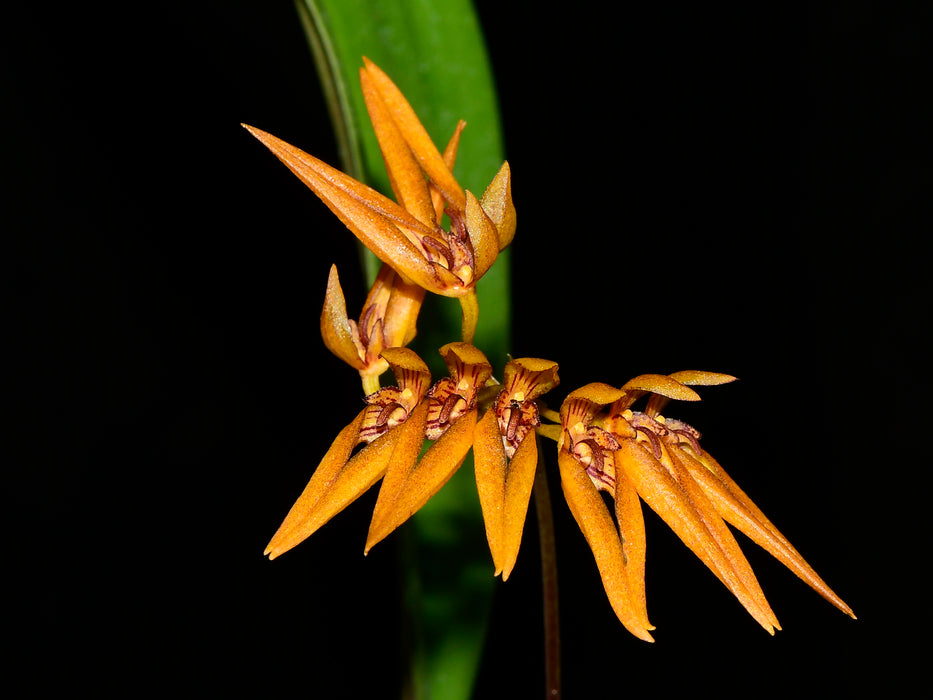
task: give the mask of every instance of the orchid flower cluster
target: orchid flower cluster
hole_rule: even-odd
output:
[[[730,375],[699,371],[639,375],[619,387],[594,382],[569,393],[556,413],[545,406],[540,398],[559,384],[557,363],[539,358],[508,359],[499,378],[484,353],[472,344],[479,312],[475,286],[515,236],[516,224],[509,165],[506,161],[479,199],[459,184],[452,173],[464,121],[459,123],[443,152],[437,148],[400,90],[383,71],[365,57],[359,80],[396,201],[260,129],[245,127],[291,169],[383,263],[357,320],[349,319],[336,268],[330,268],[320,326],[326,347],[360,373],[366,406],[341,430],[264,552],[272,559],[296,546],[381,480],[365,547],[366,552],[404,523],[450,480],[472,449],[477,488],[495,574],[507,580],[516,563],[539,458],[539,438],[556,441],[561,484],[567,504],[592,551],[610,604],[624,627],[641,640],[652,641],[645,596],[645,528],[641,502],[656,512],[770,634],[781,628],[727,523],[746,534],[844,613],[856,617],[716,461],[700,446],[700,433],[690,425],[660,413],[670,400],[698,401],[694,386],[720,385],[736,379]],[[439,348],[450,375],[433,382],[426,362],[407,346],[415,338],[418,315],[426,292],[458,298],[462,308],[462,337]],[[391,368],[396,385],[381,387],[380,376]]]

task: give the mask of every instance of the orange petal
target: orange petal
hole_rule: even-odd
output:
[[[370,74],[365,68],[359,70],[361,86],[366,106],[378,141],[392,189],[399,204],[411,213],[424,224],[431,226],[435,223],[435,212],[428,186],[420,165],[400,132]]]
[[[326,491],[338,477],[353,449],[359,442],[358,438],[366,408],[356,418],[341,431],[319,464],[307,485],[266,548],[263,553],[273,559],[297,545],[309,536],[314,530],[308,531],[305,525],[311,512]]]
[[[653,418],[665,404],[671,399],[694,401],[700,400],[700,396],[690,388],[665,375],[653,374],[644,374],[629,380],[622,388],[626,394],[612,406],[610,413],[615,414],[620,413],[629,408],[642,396],[647,392],[651,394],[644,412]]]
[[[737,378],[731,375],[711,372],[692,370],[686,370],[673,373],[667,376],[682,384],[688,385],[711,386],[725,384],[735,381]]]
[[[623,391],[644,391],[662,395],[669,398],[686,401],[699,401],[700,397],[696,392],[683,384],[665,375],[655,374],[644,374],[631,379],[622,386]]]
[[[687,370],[673,373],[667,376],[681,384],[695,386],[711,386],[729,383],[736,380],[734,376],[725,374],[693,370]],[[651,397],[645,410],[648,415],[654,417],[665,407],[671,397],[658,394]]]
[[[631,480],[640,496],[668,525],[674,532],[734,594],[759,623],[769,632],[773,634],[772,624],[736,577],[731,565],[688,496],[678,483],[652,455],[634,440],[621,440],[619,449],[614,455],[616,469],[621,471]]]
[[[646,621],[647,629],[655,629],[648,623],[645,584],[646,536],[644,520],[640,500],[634,485],[621,470],[615,469],[615,493],[614,497],[616,517],[620,533],[628,583],[634,603],[639,615]]]
[[[418,117],[400,90],[382,70],[368,59],[364,57],[364,70],[368,73],[374,87],[379,93],[406,143],[417,158],[423,170],[442,193],[445,199],[457,209],[462,211],[465,205],[464,194]]]
[[[613,608],[622,624],[635,636],[645,641],[654,641],[648,630],[652,628],[635,600],[629,586],[629,576],[618,531],[602,499],[585,470],[566,449],[560,449],[558,456],[562,488],[567,503],[593,553],[607,595]]]
[[[720,515],[727,521],[775,557],[829,602],[848,615],[855,618],[853,611],[838,595],[834,593],[797,551],[714,460],[704,452],[705,461],[700,463],[689,451],[675,446],[674,450],[680,454],[683,463],[693,479],[700,485]],[[704,463],[708,461],[715,466],[715,470]]]
[[[474,253],[473,281],[480,279],[494,263],[500,250],[498,234],[496,226],[471,192],[466,191],[465,223]]]
[[[476,409],[461,415],[415,464],[415,459],[423,441],[423,427],[420,435],[410,434],[400,438],[399,449],[405,448],[405,459],[393,460],[381,487],[375,508],[365,548],[366,552],[406,521],[432,497],[445,484],[461,465],[471,446],[476,422]],[[427,402],[423,402],[416,410],[427,416]]]
[[[360,356],[359,349],[353,338],[353,334],[347,315],[345,298],[340,285],[336,265],[331,265],[320,323],[322,337],[325,345],[332,353],[358,371],[364,367],[364,362]]]
[[[482,207],[494,223],[497,229],[499,248],[501,250],[507,247],[513,240],[516,228],[516,211],[512,199],[510,166],[506,160],[493,180],[486,189],[481,200]]]

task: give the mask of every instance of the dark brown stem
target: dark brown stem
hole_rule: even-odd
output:
[[[542,567],[543,610],[545,641],[545,657],[546,699],[555,700],[561,698],[561,675],[557,567],[553,515],[548,482],[539,441],[539,453],[538,464],[533,488],[538,525]]]

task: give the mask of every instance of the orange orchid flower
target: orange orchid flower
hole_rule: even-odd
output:
[[[473,346],[463,343],[452,343],[440,348],[451,375],[430,386],[430,372],[421,358],[408,348],[387,348],[382,355],[395,374],[398,385],[381,389],[366,397],[367,406],[340,433],[315,471],[303,492],[266,548],[265,553],[273,559],[303,541],[377,482],[383,480],[374,510],[365,552],[407,520],[443,486],[462,464],[472,445],[477,412],[477,396],[493,371],[483,354]],[[419,458],[426,438],[432,443]],[[354,447],[364,443],[365,447],[353,455]]]
[[[587,384],[566,396],[558,414],[538,403],[541,396],[559,384],[557,363],[537,358],[510,359],[499,384],[485,355],[472,342],[479,313],[475,285],[514,237],[516,225],[509,165],[505,163],[479,200],[459,184],[452,173],[464,122],[460,121],[442,154],[435,146],[404,96],[384,72],[365,58],[359,79],[396,201],[253,126],[247,128],[298,176],[383,263],[357,321],[349,319],[336,268],[331,268],[320,322],[325,346],[362,376],[366,406],[337,436],[264,552],[272,559],[298,545],[381,479],[364,553],[401,526],[446,484],[473,450],[476,483],[495,574],[507,581],[516,564],[538,462],[538,435],[556,440],[562,489],[569,508],[592,551],[609,602],[624,627],[641,640],[653,641],[645,590],[646,536],[642,501],[655,511],[770,634],[781,627],[729,526],[748,536],[844,613],[856,617],[700,443],[700,433],[690,425],[660,413],[671,400],[699,401],[693,386],[714,386],[734,381],[731,375],[698,371],[638,375],[618,388],[602,383]],[[424,360],[405,346],[413,340],[425,291],[460,299],[463,313],[462,340],[439,348],[450,375],[433,383]],[[379,376],[391,368],[398,384],[380,389]]]
[[[264,551],[272,560],[302,542],[366,491],[385,474],[391,463],[396,466],[414,463],[422,447],[427,413],[423,399],[430,385],[430,373],[424,362],[412,351],[406,348],[388,348],[383,351],[383,357],[395,374],[398,386],[384,388],[366,397],[367,406],[340,432],[313,474],[309,482]],[[354,447],[365,442],[365,447],[351,457]]]
[[[516,562],[537,464],[536,428],[541,424],[535,399],[559,384],[556,363],[535,358],[512,359],[506,366],[502,385],[492,380],[492,368],[483,353],[468,343],[454,342],[439,349],[451,375],[427,388],[430,381],[429,369],[414,352],[406,348],[387,348],[382,355],[397,377],[398,387],[385,387],[366,397],[367,407],[342,430],[265,551],[273,559],[301,542],[382,478],[365,548],[366,553],[419,510],[454,474],[473,448],[477,486],[496,575],[507,579]],[[418,458],[424,439],[431,443]],[[354,455],[352,450],[364,442],[366,446]]]
[[[622,485],[617,501],[617,523],[612,517],[599,494],[600,489],[607,491],[616,486],[615,473],[607,457],[618,443],[608,432],[594,424],[600,409],[620,397],[622,392],[606,384],[596,383],[587,385],[569,394],[561,405],[560,414],[562,430],[558,444],[558,462],[564,496],[572,515],[580,527],[594,555],[607,596],[620,621],[632,634],[646,641],[653,641],[649,631],[655,628],[648,621],[644,590],[644,525],[639,508],[632,507],[628,480],[620,480]]]
[[[460,298],[463,311],[462,340],[472,342],[478,315],[475,285],[495,261],[500,251],[511,242],[515,229],[515,211],[511,196],[511,173],[505,162],[480,200],[460,186],[451,172],[464,122],[460,123],[442,156],[397,86],[375,64],[365,59],[359,74],[366,104],[398,203],[299,149],[255,127],[243,125],[303,181],[368,249],[399,274],[402,281],[443,296]],[[448,231],[440,226],[441,216],[446,213],[452,225]]]
[[[329,274],[324,305],[321,316],[321,332],[325,345],[332,353],[358,371],[361,377],[365,395],[379,390],[379,378],[389,367],[387,360],[381,356],[383,349],[408,345],[416,336],[416,321],[424,296],[424,290],[418,286],[405,283],[390,266],[383,264],[366,299],[358,322],[348,318],[345,298],[339,281],[336,266],[332,266]]]
[[[425,402],[426,412],[425,435],[432,443],[417,463],[394,465],[384,479],[376,503],[365,547],[366,552],[406,521],[446,484],[464,461],[472,445],[477,418],[477,397],[492,373],[492,368],[483,353],[470,344],[457,342],[444,345],[440,351],[451,376],[440,380],[429,389]]]
[[[495,567],[495,575],[501,574],[503,581],[507,580],[516,562],[538,460],[538,452],[535,430],[541,423],[536,399],[559,384],[557,363],[535,358],[522,358],[509,361],[505,367],[502,387],[493,403],[478,423],[473,445],[476,480],[488,541]]]
[[[645,602],[645,533],[639,498],[649,505],[740,601],[757,622],[771,634],[780,627],[751,568],[726,523],[730,523],[768,551],[836,607],[854,618],[852,610],[834,593],[709,454],[699,446],[700,433],[682,421],[666,418],[658,412],[670,399],[699,400],[699,396],[688,385],[713,385],[734,381],[734,377],[715,373],[688,371],[668,375],[640,375],[619,389],[603,384],[590,384],[570,394],[562,404],[559,457],[562,485],[567,502],[593,552],[608,597],[622,624],[637,637],[652,642]],[[615,514],[609,513],[598,491],[608,492],[615,502]],[[631,410],[632,404],[647,393],[649,397],[645,413]]]

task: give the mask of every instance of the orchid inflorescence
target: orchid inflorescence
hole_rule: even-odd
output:
[[[541,397],[559,384],[557,363],[537,358],[509,359],[499,379],[483,352],[472,344],[479,312],[475,286],[514,237],[516,225],[509,164],[505,162],[480,199],[461,187],[452,173],[464,121],[459,123],[443,153],[437,149],[402,93],[383,71],[366,58],[360,72],[362,89],[396,201],[265,132],[245,126],[315,192],[357,238],[383,262],[357,321],[349,319],[335,266],[330,269],[320,327],[326,347],[360,374],[367,404],[337,436],[264,552],[272,559],[295,547],[380,480],[381,484],[364,548],[366,552],[404,523],[450,480],[472,449],[477,488],[495,573],[506,580],[515,566],[539,458],[538,436],[556,441],[561,484],[566,501],[592,551],[609,601],[623,625],[638,638],[652,642],[645,600],[645,530],[641,501],[655,511],[771,635],[780,626],[727,523],[746,534],[844,613],[855,616],[700,444],[700,433],[690,425],[660,413],[670,400],[698,401],[694,387],[724,384],[736,379],[730,375],[698,371],[640,375],[618,387],[594,382],[569,393],[556,413],[541,402]],[[462,337],[439,348],[450,375],[433,383],[427,364],[407,346],[414,338],[425,291],[461,300]],[[396,385],[381,387],[380,376],[391,368]]]

